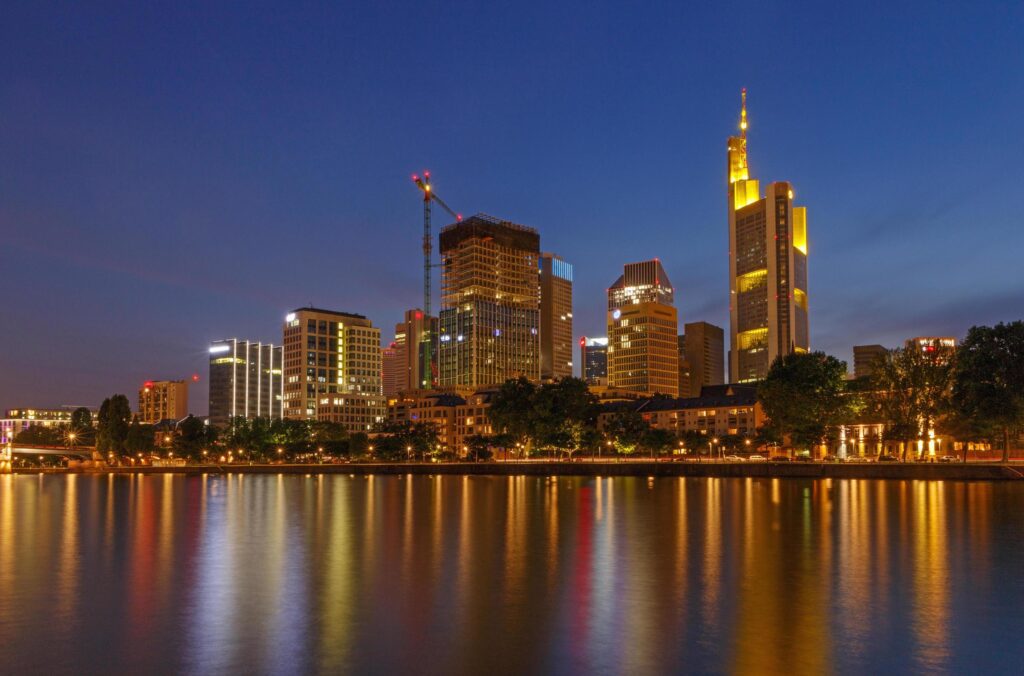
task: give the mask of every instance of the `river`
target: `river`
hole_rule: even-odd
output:
[[[1024,487],[1014,483],[769,479],[274,475],[0,475],[0,671],[7,673],[592,673],[787,673],[1024,672]]]

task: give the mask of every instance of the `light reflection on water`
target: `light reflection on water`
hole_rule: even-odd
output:
[[[370,476],[7,476],[0,476],[0,634],[3,672],[223,672],[636,673],[675,671],[766,673],[1024,672],[1024,615],[1024,488],[1013,484],[812,480]]]

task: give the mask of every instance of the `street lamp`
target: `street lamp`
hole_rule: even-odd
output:
[[[411,459],[411,453],[412,449],[411,445],[410,445],[406,447],[407,455],[407,461]]]

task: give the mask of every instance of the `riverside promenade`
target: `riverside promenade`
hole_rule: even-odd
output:
[[[14,469],[17,474],[54,474],[73,473],[96,474],[287,474],[416,475],[533,476],[603,476],[742,478],[859,479],[903,480],[1006,481],[1024,480],[1024,464],[978,463],[862,463],[686,462],[629,460],[592,462],[525,461],[417,463],[259,464],[199,464],[174,467],[114,467],[73,471],[65,469]]]

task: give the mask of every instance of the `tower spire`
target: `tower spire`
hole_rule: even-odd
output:
[[[740,122],[741,138],[746,139],[747,122],[746,99],[746,88],[741,88],[741,117]]]

